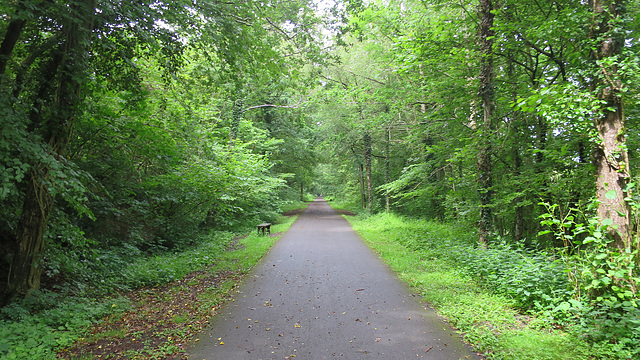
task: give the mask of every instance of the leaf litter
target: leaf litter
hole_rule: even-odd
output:
[[[98,359],[138,359],[159,358],[169,360],[188,359],[186,352],[186,343],[197,341],[196,336],[202,331],[219,306],[231,299],[230,291],[216,296],[207,295],[219,287],[222,283],[229,282],[237,283],[243,275],[240,271],[216,271],[203,270],[191,274],[184,278],[160,287],[149,287],[135,290],[124,295],[130,300],[131,309],[116,317],[107,317],[91,328],[88,334],[77,342],[70,348],[64,350],[58,354],[58,358],[84,358],[88,356]]]

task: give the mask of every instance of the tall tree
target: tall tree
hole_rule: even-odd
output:
[[[51,156],[55,158],[62,154],[69,140],[71,125],[79,113],[79,108],[83,99],[82,87],[86,81],[84,69],[87,65],[87,53],[93,27],[96,5],[94,0],[70,2],[67,9],[62,10],[58,25],[59,40],[46,63],[42,75],[44,81],[39,84],[38,95],[35,101],[34,107],[29,116],[30,121],[29,128],[40,135]],[[44,249],[44,234],[53,202],[53,197],[47,184],[51,175],[50,164],[40,163],[33,168],[26,179],[26,187],[21,216],[17,227],[16,236],[17,244],[9,272],[6,293],[9,298],[27,295],[30,291],[39,288],[42,271],[41,257]]]
[[[494,21],[494,8],[492,0],[479,0],[479,26],[478,33],[481,59],[480,63],[479,84],[479,94],[482,113],[482,120],[479,130],[477,167],[479,180],[480,202],[480,217],[478,226],[479,242],[480,246],[486,246],[491,232],[493,228],[492,213],[491,209],[493,201],[492,153],[493,121],[495,106],[495,98],[493,53],[494,33],[493,29]]]
[[[625,200],[626,196],[625,192],[630,179],[629,160],[626,144],[625,121],[621,94],[622,82],[619,70],[620,58],[625,39],[620,23],[625,13],[625,0],[592,0],[590,2],[594,18],[590,36],[595,44],[591,54],[596,73],[591,86],[601,104],[601,111],[596,115],[595,123],[599,137],[599,142],[594,158],[597,174],[596,187],[597,185],[598,214],[603,224],[609,225],[608,231],[614,240],[614,245],[621,250],[630,249],[632,245],[631,222],[630,209]]]

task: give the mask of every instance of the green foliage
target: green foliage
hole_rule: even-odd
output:
[[[568,293],[566,278],[561,267],[550,258],[502,245],[491,251],[476,248],[475,235],[457,226],[388,214],[379,214],[365,218],[357,217],[347,217],[358,232],[402,278],[424,297],[441,314],[464,335],[465,339],[490,359],[608,359],[610,353],[593,348],[584,339],[575,334],[551,329],[555,326],[535,317],[535,308],[528,307],[538,302],[541,296],[545,302],[548,296],[563,296]],[[523,309],[531,312],[529,316],[520,315]],[[562,278],[543,279],[545,276],[558,276]],[[499,282],[510,282],[503,287]],[[478,276],[476,271],[481,271],[483,276]]]
[[[445,311],[473,342],[484,348],[496,351],[492,358],[518,358],[522,357],[543,359],[570,358],[626,359],[638,356],[636,344],[640,319],[634,290],[637,283],[633,253],[621,254],[610,247],[601,227],[594,220],[586,230],[571,213],[561,220],[545,215],[542,223],[555,228],[557,236],[571,238],[570,244],[583,244],[573,255],[567,252],[547,254],[504,243],[494,243],[487,249],[477,248],[473,234],[449,225],[408,218],[401,218],[391,214],[379,215],[352,221],[358,232],[371,241],[393,267],[399,267],[405,279],[415,285],[424,286],[425,296],[437,306],[449,303],[452,299],[473,298],[471,306],[466,303],[464,308]],[[472,314],[491,311],[486,309],[481,311],[477,293],[472,295],[468,285],[461,285],[472,279],[493,294],[497,294],[509,308],[528,313],[539,318],[530,326],[553,326],[561,323],[570,334],[561,335],[581,344],[573,355],[560,355],[566,347],[558,346],[556,356],[545,352],[549,345],[533,346],[538,336],[528,330],[508,332],[496,337],[495,324],[486,329],[478,328]],[[576,229],[596,235],[587,237],[571,236]],[[394,250],[392,243],[401,246],[403,250]],[[588,343],[578,342],[578,338],[586,339]],[[412,256],[418,258],[407,263]],[[556,339],[559,344],[567,340]]]
[[[455,249],[463,252],[455,257],[462,264],[470,275],[476,275],[495,293],[502,294],[513,299],[515,308],[536,313],[570,297],[573,293],[565,272],[564,264],[550,255],[514,247],[508,244],[492,244],[491,249]]]
[[[199,245],[181,253],[167,253],[147,258],[141,258],[134,254],[123,252],[119,254],[103,254],[97,261],[104,261],[104,266],[90,270],[91,282],[83,295],[91,295],[91,297],[79,296],[61,289],[36,293],[20,302],[16,302],[0,309],[0,359],[23,359],[46,360],[58,358],[57,352],[73,344],[79,337],[84,336],[91,325],[110,315],[117,315],[130,309],[129,299],[122,297],[104,297],[112,294],[143,286],[157,286],[181,279],[187,274],[211,266],[224,271],[249,271],[275,242],[278,238],[258,236],[254,233],[237,242],[241,250],[234,251],[228,247],[235,235],[231,233],[221,232],[213,232],[199,241]],[[271,227],[273,232],[283,232],[291,226],[296,217],[289,217]],[[78,291],[78,287],[66,290]]]
[[[232,233],[215,232],[201,239],[195,247],[180,253],[172,253],[160,254],[147,258],[143,258],[129,264],[122,268],[113,267],[112,272],[97,275],[101,277],[115,289],[132,289],[144,286],[154,286],[174,281],[213,262],[225,249],[234,236]]]
[[[2,308],[0,323],[0,356],[4,359],[36,359],[40,360],[57,359],[56,350],[70,345],[87,330],[90,325],[104,317],[122,312],[128,308],[127,300],[120,298],[116,298],[104,301],[97,301],[87,298],[68,297],[50,292],[35,294],[21,302]]]
[[[562,218],[558,217],[559,209],[557,205],[543,204],[549,211],[543,215],[541,223],[548,228],[545,232],[551,232],[566,243],[565,250],[560,253],[574,288],[572,297],[559,304],[549,315],[561,319],[567,317],[570,322],[575,324],[576,330],[598,345],[604,348],[617,358],[636,358],[640,353],[635,345],[640,337],[640,314],[637,288],[640,283],[640,274],[638,270],[638,251],[630,249],[621,250],[611,245],[613,241],[606,229],[612,224],[606,219],[601,220],[594,216],[576,209],[572,209]],[[634,208],[634,214],[638,210],[635,200],[631,196],[626,199]],[[633,188],[634,184],[630,184],[627,193]]]

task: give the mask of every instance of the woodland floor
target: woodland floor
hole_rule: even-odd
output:
[[[231,299],[230,291],[246,274],[241,271],[217,270],[210,268],[189,274],[183,279],[162,286],[141,288],[124,294],[130,301],[131,308],[123,314],[107,318],[94,326],[86,337],[81,339],[73,346],[59,353],[58,357],[64,359],[136,359],[159,358],[171,360],[188,358],[184,350],[187,342],[195,341],[194,337],[201,332],[220,306]],[[240,247],[238,243],[239,237],[230,245],[229,250],[234,250]],[[295,210],[283,215],[292,217],[303,210]],[[201,295],[211,293],[211,289],[222,289],[209,297]],[[271,237],[279,237],[282,233],[273,233]]]

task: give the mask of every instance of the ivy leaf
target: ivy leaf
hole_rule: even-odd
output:
[[[615,190],[611,190],[606,193],[605,194],[605,198],[606,198],[610,200],[615,200],[617,197],[617,192]]]
[[[611,219],[603,219],[601,224],[604,226],[609,226],[613,225],[613,220]]]

